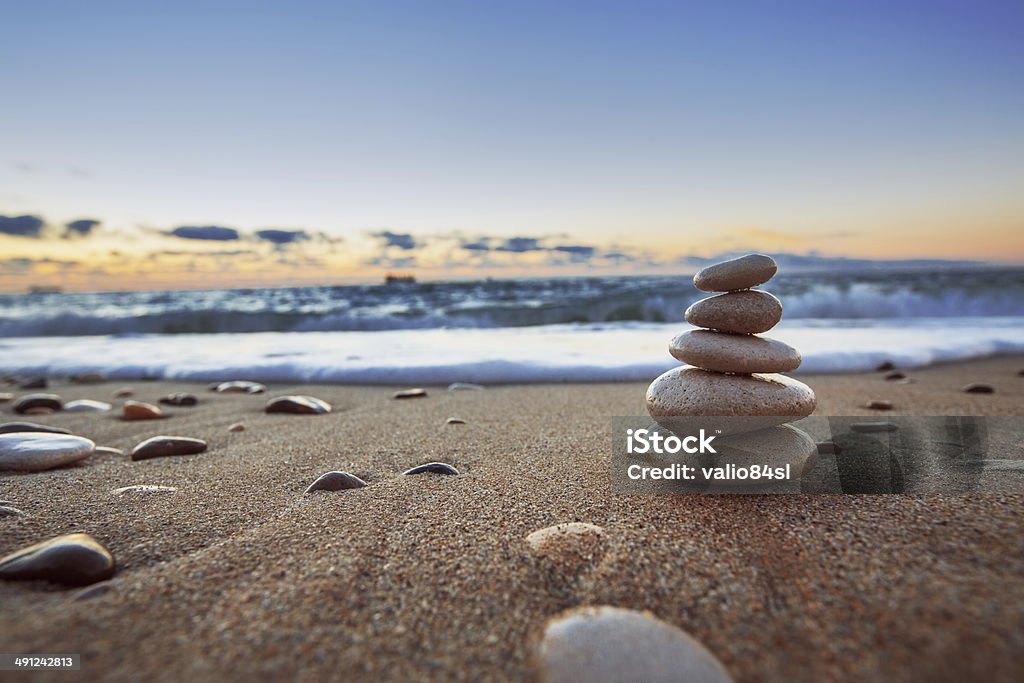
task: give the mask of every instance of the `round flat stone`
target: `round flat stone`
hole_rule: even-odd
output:
[[[11,580],[47,580],[70,585],[86,585],[110,578],[115,573],[115,561],[111,554],[94,538],[86,534],[77,533],[57,537],[22,549],[0,559],[0,578]]]
[[[94,453],[95,445],[93,441],[77,436],[39,432],[19,432],[0,435],[0,469],[27,471],[41,471],[69,464],[85,458]]]
[[[131,460],[136,461],[162,457],[197,454],[203,452],[207,449],[207,443],[202,440],[188,437],[168,436],[161,435],[153,437],[142,442],[133,449],[131,455]]]
[[[622,681],[682,681],[696,683],[730,683],[732,679],[721,663],[702,644],[680,629],[648,613],[607,606],[574,608],[547,621],[536,658],[541,680],[550,682],[575,681],[605,682]]]
[[[62,409],[63,403],[59,396],[55,394],[40,393],[26,394],[20,398],[14,403],[13,410],[17,413],[24,414],[33,409],[38,408],[47,408],[54,411],[58,411]]]
[[[775,326],[780,321],[783,309],[780,301],[770,293],[756,290],[746,290],[716,295],[696,302],[686,309],[684,316],[686,321],[695,326],[738,334],[756,334],[764,332]]]
[[[808,435],[801,430],[789,425],[779,425],[766,429],[718,438],[713,444],[717,452],[715,459],[715,465],[720,467],[730,463],[738,468],[750,468],[753,464],[762,467],[777,468],[789,465],[792,479],[799,479],[802,475],[811,471],[817,462],[818,444]],[[771,480],[753,481],[749,480],[714,480],[715,485],[770,486],[775,482]]]
[[[148,403],[130,400],[125,402],[122,411],[123,420],[146,420],[161,419],[163,414],[159,407]]]
[[[323,414],[330,413],[332,408],[330,404],[325,401],[314,397],[301,395],[292,395],[273,398],[265,406],[265,413],[306,414]]]
[[[103,412],[108,411],[112,408],[111,404],[106,402],[88,399],[81,399],[65,403],[63,407],[64,411],[69,412]]]
[[[648,389],[646,399],[648,411],[657,422],[677,433],[684,431],[690,433],[695,429],[721,429],[723,434],[745,432],[793,421],[811,414],[816,406],[816,398],[812,389],[798,380],[776,374],[726,375],[692,367],[683,366],[669,370],[654,380]]]
[[[317,478],[304,492],[307,494],[317,491],[336,491],[366,487],[367,483],[358,477],[349,473],[340,471],[332,471],[324,474]]]
[[[428,392],[422,388],[413,388],[409,389],[397,391],[393,395],[393,399],[402,399],[423,398],[428,397]]]
[[[226,381],[218,384],[214,386],[214,390],[220,393],[243,393],[256,394],[266,392],[266,386],[260,383],[249,381]]]
[[[9,423],[0,424],[0,434],[16,432],[36,432],[60,434],[68,434],[72,433],[68,429],[56,427],[29,422],[11,422]]]
[[[711,265],[699,271],[694,277],[694,285],[702,291],[717,292],[724,292],[748,289],[757,285],[765,283],[774,276],[777,271],[777,264],[770,256],[759,254],[750,254],[738,258]]]
[[[455,467],[446,463],[436,462],[432,462],[416,466],[405,471],[402,475],[414,475],[428,473],[447,475],[458,475],[459,473]]]
[[[719,372],[744,373],[769,373],[786,372],[796,369],[801,364],[801,355],[796,349],[782,342],[766,337],[732,334],[707,330],[691,330],[678,335],[671,341],[669,349],[672,356],[686,363],[702,368]]]

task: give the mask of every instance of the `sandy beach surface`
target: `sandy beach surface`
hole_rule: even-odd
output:
[[[136,399],[153,401],[171,391],[193,391],[199,406],[171,408],[160,422],[123,422],[115,412],[31,417],[124,450],[157,433],[202,438],[211,446],[204,454],[131,462],[127,456],[96,455],[76,466],[35,474],[0,473],[0,495],[26,514],[0,519],[0,555],[65,532],[88,532],[113,552],[119,566],[108,590],[82,600],[75,590],[40,582],[0,582],[0,651],[8,653],[82,653],[81,672],[34,672],[32,680],[530,680],[536,675],[531,659],[546,618],[577,605],[612,605],[649,611],[702,641],[738,681],[905,681],[1022,680],[1024,669],[1024,496],[1010,494],[845,496],[613,495],[610,482],[611,417],[645,414],[643,383],[500,386],[458,393],[428,386],[428,398],[394,401],[391,387],[271,386],[267,395],[215,395],[198,383],[118,382],[79,386],[56,380],[49,389],[63,397],[108,400],[121,385],[133,387]],[[872,399],[892,400],[899,415],[1019,415],[1024,404],[1024,358],[1008,356],[909,371],[913,384],[886,382],[880,374],[801,376],[819,395],[818,415],[877,415],[861,406]],[[524,538],[537,529],[574,520],[603,526],[605,546],[579,573],[531,554]],[[267,415],[261,411],[269,395],[306,393],[332,402],[335,412],[324,416]],[[346,470],[370,482],[365,489],[302,495],[314,478],[330,470]],[[460,476],[400,476],[410,466],[437,459],[458,467]],[[113,495],[112,490],[137,483],[178,487],[175,493]],[[963,393],[971,381],[992,384],[995,394]],[[8,403],[0,406],[3,421],[17,420]],[[6,672],[0,680],[25,680],[27,675]],[[450,416],[467,424],[445,425]],[[237,421],[246,431],[227,431]]]

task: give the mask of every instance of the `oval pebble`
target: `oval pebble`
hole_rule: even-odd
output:
[[[466,424],[466,421],[462,419],[453,417],[449,417],[444,424],[451,425],[457,425]]]
[[[241,423],[234,423],[228,427],[228,432],[241,432],[246,430],[245,424]]]
[[[94,452],[95,444],[91,440],[78,436],[38,432],[19,432],[0,435],[0,469],[6,469],[22,471],[41,471],[69,464],[86,458]]]
[[[172,486],[152,485],[132,485],[113,489],[111,492],[115,495],[133,494],[137,493],[141,494],[160,493],[173,493],[177,491],[177,488]]]
[[[905,373],[898,371],[891,371],[885,375],[884,379],[888,381],[894,381],[899,380],[906,379]]]
[[[71,434],[70,430],[63,428],[29,422],[11,422],[0,425],[0,434],[20,432],[31,432],[61,434]]]
[[[110,552],[89,534],[76,533],[57,537],[22,549],[0,559],[0,578],[10,580],[46,580],[69,585],[86,585],[110,578],[115,573],[115,562]]]
[[[63,410],[67,412],[103,412],[108,411],[112,408],[111,404],[106,402],[88,399],[82,399],[69,402],[63,405]]]
[[[187,437],[159,435],[146,440],[137,445],[131,452],[131,460],[136,461],[163,457],[198,454],[207,450],[207,443],[203,440]]]
[[[159,403],[167,405],[188,407],[198,405],[198,399],[194,394],[186,393],[175,393],[161,397],[158,401]]]
[[[395,392],[392,396],[393,399],[399,399],[424,398],[428,396],[428,392],[422,388],[412,388],[410,389],[402,390]]]
[[[303,492],[307,494],[317,491],[335,491],[366,487],[366,482],[358,477],[349,473],[340,471],[332,471],[324,474],[319,477]]]
[[[694,326],[738,334],[756,334],[768,331],[780,321],[783,309],[781,302],[770,293],[756,290],[747,290],[716,295],[696,302],[686,309],[684,316],[685,320]]]
[[[694,285],[700,290],[712,292],[724,292],[748,289],[757,285],[765,283],[773,277],[777,271],[777,264],[771,257],[763,254],[749,254],[744,256],[708,266],[699,271],[693,278]]]
[[[323,414],[330,413],[332,409],[331,405],[325,401],[311,396],[299,395],[290,395],[271,399],[265,406],[265,413],[306,414]]]
[[[416,466],[405,471],[402,475],[414,475],[428,473],[447,475],[458,475],[459,473],[456,468],[446,463],[436,462],[432,462]]]
[[[159,407],[148,403],[130,400],[125,402],[122,411],[122,416],[124,420],[132,421],[161,419],[164,415]]]
[[[260,383],[249,381],[239,381],[237,380],[218,383],[212,389],[219,393],[240,393],[257,394],[266,392],[266,386]]]
[[[699,683],[731,683],[732,679],[721,663],[699,642],[682,630],[657,618],[653,614],[608,606],[575,608],[553,617],[546,623],[539,647],[537,660],[541,681],[586,681],[596,683],[619,681],[681,681]]]
[[[884,411],[893,410],[894,406],[892,402],[885,400],[872,400],[865,406],[867,409]]]
[[[38,408],[47,408],[53,411],[58,411],[62,409],[63,403],[60,397],[56,394],[36,393],[24,395],[14,403],[13,410],[17,413],[24,414],[31,410]]]
[[[724,373],[774,373],[795,370],[801,363],[801,354],[794,348],[780,341],[762,336],[732,334],[707,330],[692,330],[681,333],[671,340],[669,349],[672,356],[684,362],[697,367]]]
[[[995,392],[995,388],[990,385],[978,383],[973,383],[968,385],[964,388],[964,392],[978,394],[991,394]]]

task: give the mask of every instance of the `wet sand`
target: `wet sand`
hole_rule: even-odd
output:
[[[136,399],[152,401],[175,390],[197,393],[198,407],[166,409],[170,417],[159,422],[123,422],[114,414],[58,414],[29,420],[68,428],[103,445],[126,449],[155,434],[199,437],[211,445],[205,454],[131,462],[126,456],[96,455],[77,466],[34,474],[0,473],[0,496],[26,513],[0,520],[0,555],[61,533],[89,532],[114,553],[120,568],[107,591],[87,600],[73,599],[79,591],[39,582],[0,582],[0,652],[82,653],[81,672],[35,672],[33,680],[413,679],[530,680],[534,675],[530,657],[546,618],[572,606],[605,604],[648,610],[704,642],[737,680],[1021,680],[1024,667],[1024,496],[1007,494],[847,496],[613,496],[609,472],[611,416],[644,414],[643,383],[504,386],[460,393],[430,387],[428,398],[394,401],[388,387],[272,386],[266,395],[215,395],[197,383],[119,381],[80,387],[57,381],[49,389],[63,397],[109,400],[120,386],[133,386]],[[886,382],[881,373],[799,377],[817,390],[820,415],[881,415],[859,407],[874,399],[892,400],[899,415],[1014,415],[1024,406],[1024,358],[1010,356],[910,371],[911,385]],[[606,551],[578,576],[531,556],[524,537],[536,529],[573,520],[604,526]],[[265,415],[261,409],[269,395],[308,393],[335,404],[327,416]],[[347,470],[370,483],[365,489],[302,495],[314,478],[329,470]],[[435,459],[458,467],[461,476],[400,476],[405,469]],[[115,496],[111,489],[136,484],[175,486],[178,492]],[[962,393],[971,381],[992,384],[992,395]],[[2,421],[21,420],[3,403]],[[1,680],[25,680],[24,674],[0,673]],[[245,432],[227,432],[235,421],[246,424]],[[465,425],[445,425],[448,417],[464,418]]]

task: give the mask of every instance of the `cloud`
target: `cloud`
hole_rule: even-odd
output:
[[[213,226],[196,227],[192,226],[184,226],[173,229],[168,234],[172,236],[184,239],[215,241],[231,241],[240,239],[238,231],[232,228]]]
[[[501,245],[495,248],[496,251],[503,251],[507,252],[520,253],[545,250],[539,244],[540,240],[538,238],[520,237],[513,237],[508,239]]]
[[[28,215],[16,216],[6,216],[0,215],[0,233],[14,236],[36,238],[40,236],[40,232],[45,224],[43,220],[37,216]]]
[[[268,241],[276,245],[281,245],[309,239],[309,235],[303,230],[291,230],[267,229],[258,231],[255,233],[258,238],[262,240]]]
[[[92,219],[80,219],[69,222],[66,225],[65,237],[80,236],[87,236],[91,234],[94,229],[100,225],[100,221]]]
[[[488,239],[483,239],[473,242],[464,242],[460,245],[462,249],[472,251],[490,251],[491,249]]]
[[[584,259],[588,259],[594,256],[597,252],[596,247],[581,245],[560,245],[552,248],[553,251],[566,253]]]
[[[404,234],[394,233],[390,231],[380,231],[382,232],[373,233],[372,236],[381,239],[385,240],[385,246],[389,247],[393,246],[405,250],[411,250],[417,248],[417,243],[411,234]]]

